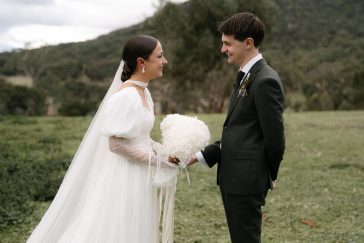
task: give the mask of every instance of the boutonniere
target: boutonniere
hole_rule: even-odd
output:
[[[241,87],[240,85],[238,96],[241,96],[246,97],[248,95],[247,88],[248,85],[250,81],[249,79],[250,75],[250,73],[247,73],[247,74],[243,81],[242,82]]]

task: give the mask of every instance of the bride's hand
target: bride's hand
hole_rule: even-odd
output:
[[[171,156],[171,155],[168,157],[168,161],[173,164],[178,165],[179,165],[180,161],[176,156]]]

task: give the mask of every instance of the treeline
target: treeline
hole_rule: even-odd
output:
[[[361,0],[337,0],[329,1],[297,0],[293,1],[285,0],[226,0],[191,0],[182,4],[167,3],[152,17],[140,24],[115,31],[91,41],[50,46],[32,50],[21,50],[0,54],[0,74],[5,78],[16,75],[26,75],[34,81],[30,92],[35,92],[42,97],[38,100],[40,109],[37,114],[49,112],[49,107],[63,115],[79,115],[92,114],[96,109],[113,77],[119,63],[123,44],[131,35],[141,33],[154,35],[160,39],[169,62],[163,78],[152,83],[151,86],[157,113],[184,112],[222,112],[226,110],[229,95],[236,70],[226,63],[225,56],[220,53],[221,36],[217,29],[219,23],[236,12],[251,11],[260,16],[267,25],[268,32],[261,48],[262,53],[267,60],[279,73],[284,83],[286,94],[286,108],[298,111],[309,110],[343,110],[364,108],[364,29],[361,24],[364,20],[362,13],[364,4]],[[33,114],[26,108],[18,109],[16,113]],[[0,102],[11,100],[0,92]],[[14,113],[14,110],[2,109],[0,113]],[[27,95],[23,92],[25,101]]]

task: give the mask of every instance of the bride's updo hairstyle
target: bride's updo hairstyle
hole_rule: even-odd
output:
[[[151,36],[143,35],[138,35],[130,38],[126,43],[123,50],[122,55],[122,59],[124,62],[123,71],[120,79],[124,82],[124,81],[128,80],[135,71],[137,66],[137,59],[140,58],[147,60],[153,51],[156,47],[158,43],[157,39]]]

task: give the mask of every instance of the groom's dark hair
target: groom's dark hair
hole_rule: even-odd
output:
[[[219,25],[218,30],[222,33],[226,35],[234,35],[234,38],[240,41],[244,41],[248,36],[254,40],[254,46],[257,47],[261,44],[262,40],[264,39],[265,27],[264,23],[254,14],[249,12],[243,12],[234,15],[229,18],[223,22]]]

